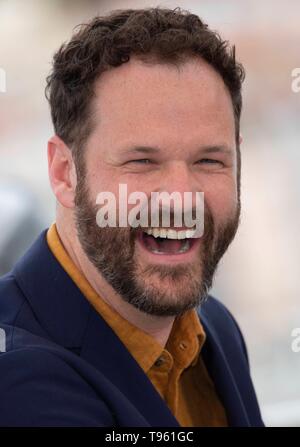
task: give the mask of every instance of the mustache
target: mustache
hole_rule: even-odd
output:
[[[115,232],[126,234],[131,233],[129,234],[136,235],[141,229],[154,228],[172,228],[181,227],[192,228],[198,224],[200,220],[197,220],[197,210],[194,208],[189,211],[191,217],[197,222],[193,226],[189,225],[185,225],[185,214],[181,212],[180,215],[171,211],[169,214],[169,218],[167,224],[163,220],[163,214],[164,210],[162,208],[156,213],[154,215],[156,219],[155,225],[151,226],[151,214],[148,215],[148,225],[144,225],[132,226],[129,224],[125,227],[119,227],[118,225],[115,227],[107,227],[103,228],[106,232],[117,233]],[[203,238],[208,232],[209,234],[214,233],[215,228],[213,215],[208,205],[204,204],[203,222],[200,222],[203,226]],[[90,203],[88,208],[93,209],[93,213],[85,217],[89,220],[91,224],[96,222],[96,216],[98,208]],[[140,218],[139,212],[136,216],[137,219],[141,219]]]

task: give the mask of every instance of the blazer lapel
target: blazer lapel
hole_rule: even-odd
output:
[[[93,312],[90,319],[83,347],[82,346],[81,356],[92,364],[106,376],[128,399],[139,411],[151,426],[179,427],[179,424],[144,372],[119,339],[109,326],[97,313]]]
[[[199,317],[204,328],[207,336],[205,343],[202,350],[202,355],[206,366],[213,382],[224,406],[230,426],[234,426],[238,427],[245,426],[250,426],[250,422],[239,391],[224,352],[218,341],[217,335],[213,326],[203,311],[203,314],[200,308]]]

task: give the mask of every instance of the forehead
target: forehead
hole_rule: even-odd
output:
[[[97,82],[95,88],[94,115],[96,122],[95,133],[103,139],[109,137],[111,143],[118,143],[127,139],[135,138],[131,143],[137,142],[145,144],[160,145],[166,138],[166,143],[180,140],[191,141],[201,138],[218,138],[230,144],[234,144],[235,137],[233,107],[229,92],[221,77],[210,65],[200,58],[190,59],[178,66],[155,63],[145,63],[133,57],[129,62],[104,73]]]

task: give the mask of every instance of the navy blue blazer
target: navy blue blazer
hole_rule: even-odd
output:
[[[93,308],[55,258],[47,245],[45,230],[10,272],[0,279],[0,326],[6,333],[6,351],[0,353],[0,426],[35,426],[164,427],[179,427],[179,424],[146,375],[107,323]],[[249,372],[247,352],[241,332],[229,311],[211,296],[198,310],[207,337],[201,354],[221,400],[225,408],[230,426],[263,426],[257,400]]]

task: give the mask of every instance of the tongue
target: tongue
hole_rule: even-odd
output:
[[[159,238],[155,238],[152,236],[144,233],[143,237],[146,247],[151,250],[158,250],[162,252],[169,253],[177,253],[180,249],[181,248],[184,241],[175,239]]]

